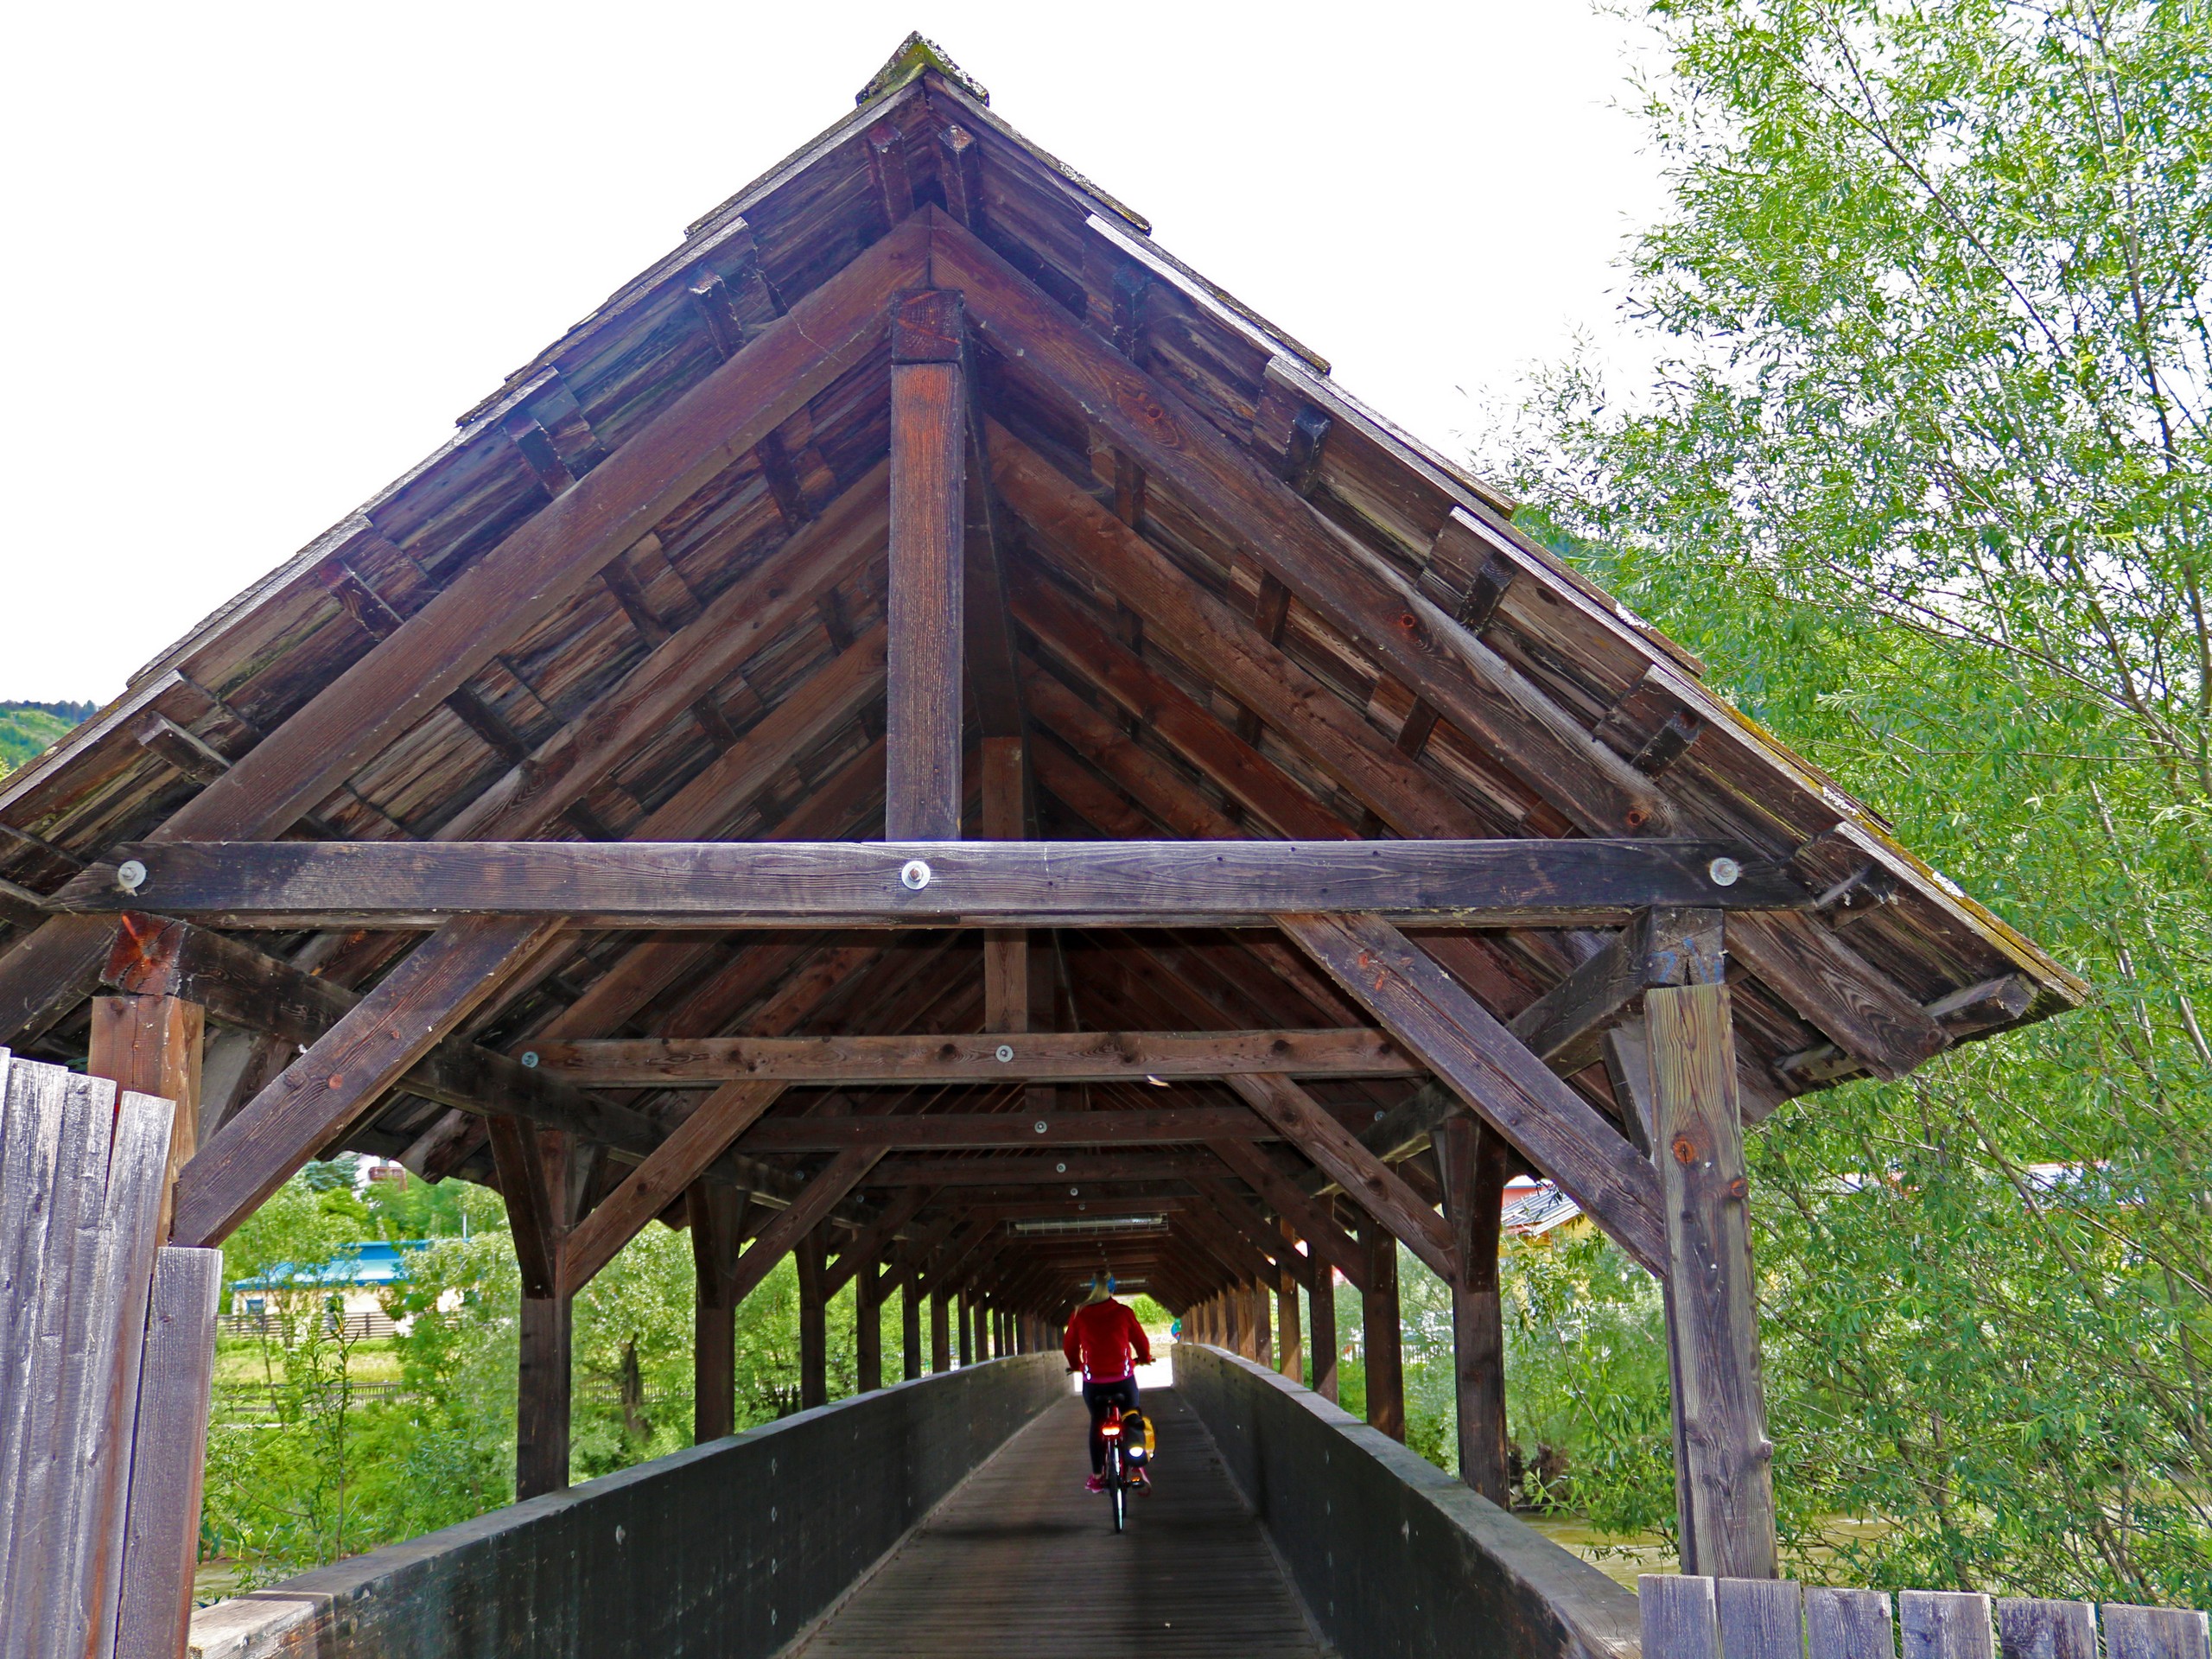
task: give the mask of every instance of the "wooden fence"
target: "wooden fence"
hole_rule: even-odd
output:
[[[2209,1659],[2207,1615],[2203,1611],[2062,1600],[1992,1598],[1984,1594],[1906,1590],[1895,1598],[1878,1591],[1802,1586],[1790,1580],[1643,1574],[1638,1580],[1643,1659]]]
[[[118,1092],[114,1084],[0,1052],[0,1659],[175,1659],[181,1651],[196,1548],[221,1253],[161,1246],[174,1106],[153,1096]]]

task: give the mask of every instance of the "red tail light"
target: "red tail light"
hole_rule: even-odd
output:
[[[1122,1423],[1118,1418],[1109,1418],[1102,1424],[1100,1431],[1103,1436],[1109,1438],[1117,1437],[1122,1433]]]

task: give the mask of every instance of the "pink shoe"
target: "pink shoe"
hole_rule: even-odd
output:
[[[1095,1474],[1087,1478],[1085,1482],[1086,1491],[1091,1493],[1103,1493],[1107,1489],[1103,1476]]]

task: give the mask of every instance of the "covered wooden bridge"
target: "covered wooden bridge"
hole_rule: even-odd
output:
[[[690,227],[683,243],[466,415],[450,442],[141,671],[123,697],[0,789],[0,1042],[178,1100],[172,1243],[219,1243],[307,1160],[350,1147],[504,1193],[524,1279],[518,1486],[525,1498],[567,1485],[569,1299],[649,1222],[688,1227],[698,1261],[698,1439],[731,1427],[733,1307],[787,1254],[799,1264],[809,1405],[823,1402],[823,1302],[855,1285],[863,1390],[880,1388],[880,1309],[901,1302],[908,1367],[1043,1349],[1100,1260],[1185,1318],[1185,1399],[1293,1567],[1305,1558],[1245,1484],[1261,1454],[1223,1438],[1261,1419],[1255,1359],[1334,1395],[1334,1275],[1361,1291],[1370,1423],[1399,1435],[1397,1245],[1452,1286],[1465,1484],[1506,1498],[1497,1251],[1500,1187],[1517,1170],[1541,1172],[1668,1287],[1685,1554],[1705,1572],[1771,1575],[1775,1549],[1739,1137],[1787,1099],[2069,1007],[2082,988],[2039,950],[1896,844],[1881,819],[1715,697],[1694,659],[1511,525],[1511,504],[1338,390],[1323,360],[1165,253],[1143,219],[1011,130],[970,79],[917,38],[862,92],[856,111]],[[886,1406],[969,1379],[965,1472],[1055,1396],[1054,1362],[1021,1359],[885,1393]],[[644,1516],[702,1469],[705,1449],[614,1479]],[[1476,1503],[1470,1562],[1548,1549]],[[1415,1529],[1347,1504],[1359,1548],[1414,1557]],[[1522,1647],[1545,1647],[1542,1574],[1520,1572]],[[768,1651],[791,1619],[743,1640],[699,1635],[654,1651]],[[1302,1584],[1313,1619],[1349,1653],[1357,1621]],[[748,1508],[747,1550],[775,1557],[775,1527]],[[635,1549],[596,1571],[651,1573]]]

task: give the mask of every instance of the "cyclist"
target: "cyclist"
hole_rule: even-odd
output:
[[[1106,1451],[1101,1427],[1110,1407],[1118,1406],[1125,1413],[1137,1410],[1139,1401],[1134,1363],[1150,1363],[1153,1357],[1146,1333],[1130,1308],[1113,1298],[1115,1284],[1110,1274],[1095,1274],[1086,1302],[1072,1314],[1062,1344],[1070,1371],[1083,1373],[1082,1394],[1090,1414],[1089,1448],[1092,1471],[1085,1487],[1093,1493],[1106,1491],[1103,1475]]]

